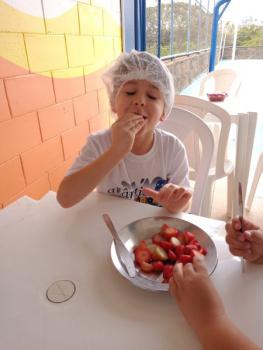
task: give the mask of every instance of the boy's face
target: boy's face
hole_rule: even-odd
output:
[[[115,105],[113,111],[117,114],[118,118],[121,118],[129,113],[138,114],[142,115],[145,120],[145,124],[141,131],[152,131],[156,125],[159,121],[164,119],[164,100],[158,88],[153,85],[149,82],[145,80],[131,80],[124,84],[121,88],[115,100]]]

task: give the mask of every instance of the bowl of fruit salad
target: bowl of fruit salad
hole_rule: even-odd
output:
[[[129,280],[138,287],[149,290],[156,291],[168,291],[169,287],[169,280],[172,274],[174,264],[180,262],[184,264],[192,262],[194,256],[203,254],[210,276],[215,269],[218,261],[216,247],[212,239],[207,233],[197,226],[187,221],[177,218],[165,216],[159,216],[140,219],[129,224],[118,231],[120,237],[127,249],[133,256],[136,269],[136,277],[130,278],[117,257],[114,242],[111,246],[111,257],[113,264],[120,274]]]

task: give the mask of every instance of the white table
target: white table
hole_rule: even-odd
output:
[[[235,191],[233,207],[233,211],[234,215],[238,215],[238,182],[240,181],[242,185],[243,195],[244,199],[246,198],[249,173],[256,128],[257,122],[257,112],[252,112],[258,108],[249,104],[244,100],[237,98],[230,97],[225,99],[225,101],[216,103],[219,106],[227,111],[231,116],[232,123],[237,125],[236,151],[235,162]]]
[[[57,204],[54,192],[49,192],[40,202],[31,202],[23,198],[0,212],[0,274],[1,278],[0,301],[0,350],[85,350],[120,349],[183,350],[200,349],[200,345],[170,296],[164,293],[152,293],[139,289],[132,285],[117,272],[111,263],[110,254],[111,238],[101,217],[104,212],[109,213],[118,229],[139,218],[168,214],[164,209],[110,196],[94,193],[71,209],[63,209]],[[181,213],[178,217],[191,221],[208,232],[215,241],[219,256],[219,264],[212,278],[224,301],[227,311],[238,326],[263,347],[263,305],[262,301],[263,283],[263,266],[249,265],[247,273],[242,276],[240,268],[240,261],[231,257],[222,236],[224,232],[224,222]],[[53,282],[62,279],[72,280],[76,285],[76,292],[72,298],[65,303],[57,304],[50,303],[46,298],[46,289]]]

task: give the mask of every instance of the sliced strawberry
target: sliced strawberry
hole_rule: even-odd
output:
[[[177,237],[178,233],[178,231],[175,227],[171,227],[165,224],[162,227],[162,236],[167,239],[170,239],[172,237]]]
[[[141,270],[144,272],[149,273],[153,271],[154,271],[154,267],[153,264],[149,263],[145,261],[142,261],[142,263],[140,265]]]
[[[173,274],[173,265],[165,265],[163,271],[163,276],[164,280],[170,281],[168,280],[171,278]]]
[[[183,263],[184,265],[188,263],[192,263],[192,256],[184,254],[182,254],[179,259],[179,262]]]
[[[158,244],[158,245],[167,251],[173,249],[174,247],[172,243],[167,241],[160,241]]]
[[[140,248],[141,247],[147,248],[147,244],[145,240],[141,240],[139,244]]]
[[[207,250],[203,247],[201,247],[201,249],[199,251],[201,254],[205,256],[207,254]]]
[[[153,259],[155,260],[159,260],[164,261],[168,259],[168,256],[165,250],[159,246],[157,246],[155,251],[153,255]]]
[[[175,248],[175,252],[178,258],[179,257],[183,254],[184,254],[184,245],[181,244],[181,245],[176,246]]]
[[[169,226],[168,224],[163,224],[163,226],[161,228],[161,232],[165,232],[166,229],[170,227]]]
[[[140,266],[142,263],[143,262],[148,262],[150,261],[152,256],[151,252],[148,248],[144,247],[137,246],[135,249],[134,253],[135,255],[135,260]]]
[[[163,271],[165,265],[164,265],[162,261],[156,261],[152,263],[154,271],[159,272]]]
[[[194,234],[190,233],[192,232],[186,231],[183,233],[184,241],[185,244],[189,244],[191,241],[195,239],[195,238]]]
[[[188,255],[194,256],[194,255],[193,251],[198,251],[198,249],[196,245],[192,244],[187,244],[189,245],[186,245],[184,249],[184,253]]]
[[[179,239],[175,237],[171,237],[170,241],[174,247],[175,247],[181,244],[180,240]]]
[[[199,251],[201,247],[201,246],[198,240],[196,239],[195,239],[191,241],[191,244],[194,244],[198,249]]]
[[[152,241],[153,243],[157,244],[165,239],[161,236],[162,235],[158,233],[154,235],[153,234]]]
[[[152,244],[148,244],[147,247],[151,252],[153,254],[154,254],[157,246],[156,244],[150,243]]]
[[[175,251],[169,250],[168,253],[168,259],[172,261],[176,261],[177,259],[177,257],[175,253],[173,252]]]

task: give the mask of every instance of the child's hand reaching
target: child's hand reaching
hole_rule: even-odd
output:
[[[173,213],[179,212],[187,209],[189,204],[190,199],[192,196],[192,192],[188,189],[170,183],[163,186],[159,192],[154,190],[150,188],[143,188],[143,193],[147,196],[152,197],[154,201],[160,204],[168,210]]]
[[[247,260],[254,263],[263,263],[263,231],[259,227],[252,223],[244,219],[244,233],[240,233],[241,225],[239,218],[235,218],[226,224],[226,229],[227,233],[226,238],[226,242],[228,243],[230,252],[236,256],[242,256]]]
[[[186,319],[192,328],[198,333],[204,328],[204,325],[211,325],[211,323],[217,322],[225,317],[225,312],[223,304],[214,286],[210,280],[205,264],[204,257],[195,256],[193,260],[193,264],[189,263],[183,266],[181,263],[177,263],[174,267],[173,276],[170,280],[170,294],[175,297],[178,305]]]

